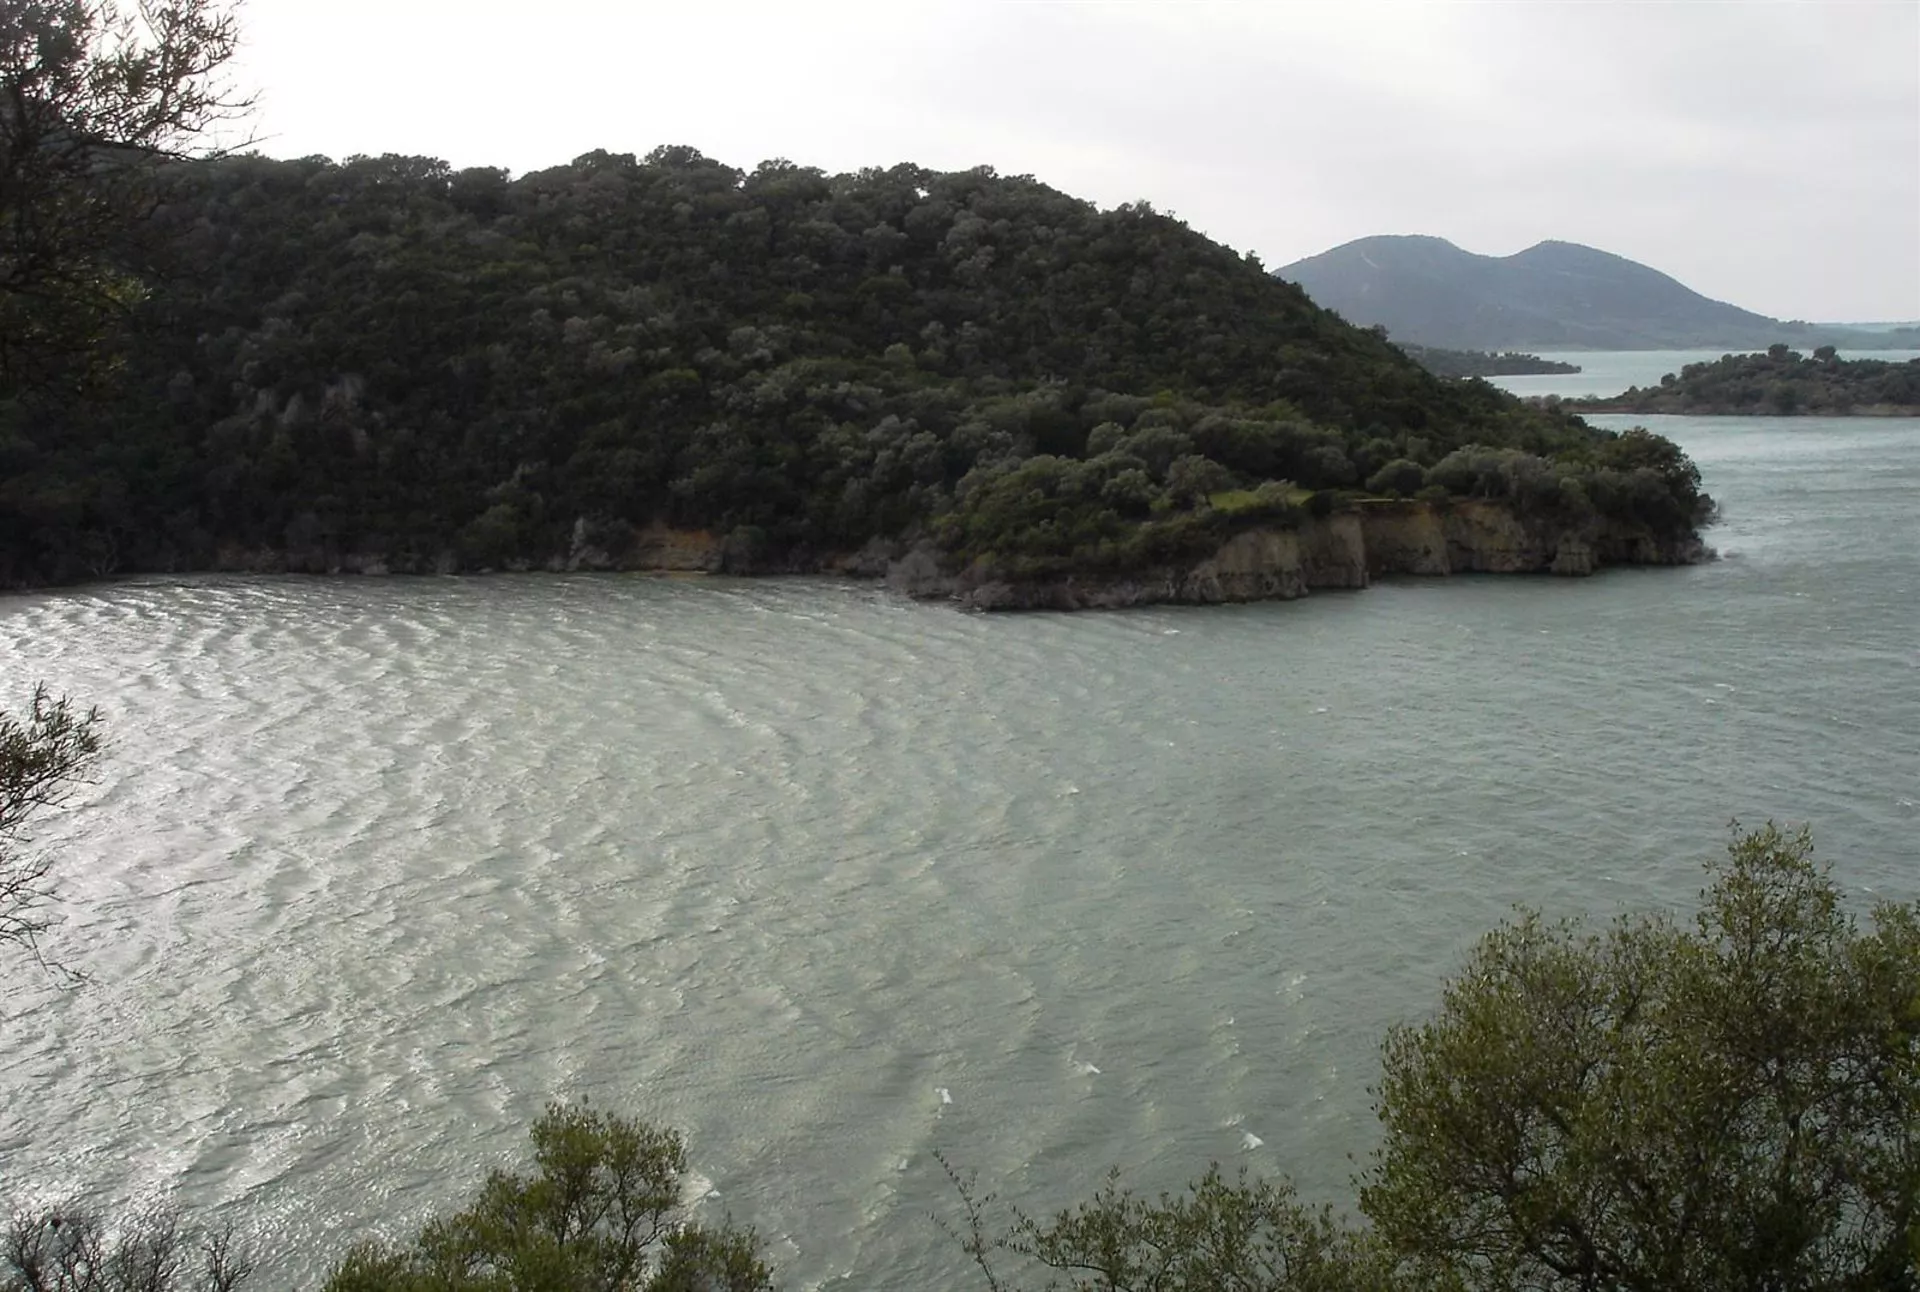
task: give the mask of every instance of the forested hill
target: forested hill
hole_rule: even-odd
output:
[[[175,273],[156,280],[128,322],[127,357],[105,402],[0,392],[0,581],[16,584],[115,572],[231,566],[236,552],[277,553],[289,569],[327,569],[358,553],[396,570],[548,564],[585,548],[617,555],[641,526],[699,527],[727,537],[731,568],[799,568],[878,538],[927,531],[960,560],[987,553],[1034,562],[1131,561],[1148,547],[1205,544],[1227,523],[1210,498],[1280,480],[1267,501],[1362,485],[1389,464],[1408,487],[1463,446],[1485,446],[1436,477],[1483,494],[1521,489],[1672,530],[1689,530],[1701,506],[1690,463],[1652,436],[1620,440],[1477,383],[1436,380],[1376,334],[1347,325],[1259,266],[1141,204],[1104,212],[1024,177],[903,167],[835,176],[777,161],[746,174],[679,147],[643,159],[597,153],[521,178],[415,158],[280,161],[251,156],[177,165],[156,220],[173,236]]]
[[[1504,258],[1475,254],[1432,236],[1377,236],[1357,240],[1279,269],[1281,278],[1300,284],[1317,302],[1360,324],[1386,327],[1395,340],[1429,346],[1492,349],[1538,347],[1596,350],[1768,345],[1783,338],[1809,342],[1822,330],[1803,323],[1785,323],[1699,294],[1665,273],[1620,256],[1578,244],[1549,240]],[[1838,344],[1863,343],[1851,336],[1834,338]]]
[[[1902,361],[1840,359],[1832,347],[1822,347],[1809,358],[1778,344],[1765,353],[1727,355],[1714,362],[1688,364],[1677,374],[1667,373],[1658,387],[1632,388],[1618,396],[1572,401],[1566,404],[1589,411],[1642,413],[1847,416],[1851,415],[1920,416],[1920,357]]]

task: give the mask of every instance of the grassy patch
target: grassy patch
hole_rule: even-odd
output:
[[[1298,487],[1287,482],[1273,482],[1256,489],[1237,489],[1220,491],[1209,495],[1208,501],[1213,511],[1229,516],[1252,512],[1269,511],[1277,507],[1303,507],[1314,491]]]

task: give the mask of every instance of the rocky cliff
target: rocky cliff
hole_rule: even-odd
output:
[[[1677,565],[1702,561],[1710,555],[1698,539],[1668,540],[1646,531],[1603,522],[1569,525],[1519,517],[1500,502],[1472,500],[1441,506],[1416,502],[1379,502],[1289,528],[1254,528],[1235,535],[1212,554],[1195,562],[1111,575],[1078,574],[1036,579],[1007,579],[979,567],[956,573],[943,569],[937,552],[922,547],[890,565],[888,583],[905,594],[925,598],[949,598],[966,607],[983,610],[1116,608],[1149,604],[1211,604],[1301,597],[1318,588],[1358,589],[1381,575],[1447,575],[1457,573],[1537,573],[1583,577],[1606,565]]]
[[[879,539],[852,553],[791,553],[774,562],[705,531],[597,526],[582,521],[574,527],[570,549],[539,564],[513,562],[507,570],[762,574],[819,573],[885,579],[891,588],[914,598],[950,600],[966,608],[984,610],[1117,608],[1150,604],[1213,604],[1298,598],[1316,589],[1361,589],[1381,575],[1447,575],[1457,573],[1543,573],[1583,577],[1606,565],[1670,565],[1697,562],[1710,555],[1694,537],[1676,541],[1604,521],[1572,526],[1519,517],[1499,501],[1469,500],[1445,504],[1379,501],[1296,525],[1245,528],[1202,559],[1122,572],[1093,571],[1039,578],[1014,578],[983,564],[956,571],[945,554],[930,544],[891,544]],[[224,572],[272,573],[451,574],[464,571],[452,552],[412,555],[337,551],[317,544],[283,549],[221,549],[213,567]]]

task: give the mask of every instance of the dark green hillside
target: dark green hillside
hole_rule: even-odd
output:
[[[592,549],[618,563],[638,527],[661,524],[724,535],[732,569],[806,568],[877,538],[930,532],[961,557],[987,552],[1071,561],[1094,549],[1123,564],[1149,547],[1205,546],[1228,521],[1207,506],[1211,494],[1284,479],[1308,491],[1358,487],[1391,461],[1430,466],[1467,444],[1555,457],[1561,473],[1660,471],[1659,481],[1585,490],[1593,504],[1685,530],[1699,513],[1696,479],[1663,451],[1643,464],[1571,415],[1526,406],[1482,383],[1441,383],[1377,335],[1348,325],[1248,260],[1141,204],[1104,212],[1025,177],[901,167],[835,176],[777,161],[743,173],[682,147],[636,158],[597,153],[522,178],[415,158],[279,161],[250,156],[175,166],[156,220],[175,252],[125,326],[124,361],[108,395],[62,405],[47,394],[0,393],[0,580],[16,584],[118,572],[246,565],[322,570],[374,559],[398,571],[553,563]]]

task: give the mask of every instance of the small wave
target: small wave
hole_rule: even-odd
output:
[[[1082,1061],[1075,1064],[1075,1071],[1081,1075],[1098,1075],[1102,1072],[1099,1067],[1089,1062]]]

